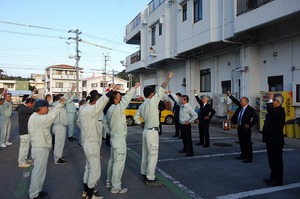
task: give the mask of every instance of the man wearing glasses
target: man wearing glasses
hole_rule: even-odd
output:
[[[189,157],[194,155],[193,151],[191,131],[191,123],[198,117],[197,114],[189,103],[189,97],[186,95],[182,95],[181,100],[178,99],[175,94],[170,91],[169,92],[173,99],[175,99],[176,103],[180,105],[179,118],[180,125],[179,126],[182,137],[183,145],[183,149],[178,152],[181,153],[187,153],[186,156]]]

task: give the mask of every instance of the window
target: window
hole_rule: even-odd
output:
[[[4,88],[8,88],[9,89],[10,88],[14,88],[14,83],[4,83],[3,86]]]
[[[56,84],[56,88],[63,88],[63,83],[61,82],[56,82],[55,86]]]
[[[163,24],[159,23],[159,35],[162,35],[162,25]]]
[[[187,19],[187,4],[183,4],[185,5],[182,5],[182,21],[188,20]]]
[[[76,83],[69,83],[69,87],[72,88],[73,86],[76,87]]]
[[[203,92],[210,92],[211,90],[211,73],[210,69],[206,69],[204,70],[200,70],[200,91]]]
[[[201,20],[202,18],[202,0],[194,0],[194,23],[195,23]]]
[[[222,94],[227,94],[227,91],[231,91],[231,80],[225,80],[227,81],[222,81],[221,84],[222,90]]]
[[[281,76],[269,76],[268,79],[269,91],[283,91],[283,75],[279,75]]]
[[[155,44],[155,36],[156,28],[154,25],[151,29],[151,46],[154,46]]]
[[[61,70],[57,70],[56,73],[58,75],[62,75],[62,71]]]
[[[97,83],[91,83],[91,87],[97,87]]]

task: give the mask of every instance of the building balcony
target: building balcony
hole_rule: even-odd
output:
[[[274,0],[246,0],[248,1],[242,0],[237,0],[237,15],[243,14],[244,13],[255,9],[259,7],[264,5],[265,4],[270,2]]]
[[[52,88],[52,93],[64,93],[69,92],[71,88]],[[82,92],[82,90],[80,87],[79,92]]]
[[[52,79],[69,80],[76,80],[76,75],[52,75]],[[83,79],[82,78],[81,74],[80,76],[79,74],[79,80]],[[49,76],[48,78],[50,78]]]
[[[300,9],[299,8],[299,0],[282,1],[278,0],[279,1],[269,0],[238,0],[236,4],[237,8],[237,16],[234,20],[234,34],[259,27],[267,26],[273,23],[273,24],[281,21],[283,17],[286,17],[294,15],[298,13]]]
[[[146,67],[143,65],[145,65],[143,61],[141,59],[141,53],[140,51],[136,51],[138,52],[134,53],[131,55],[127,57],[126,58],[126,72],[131,72],[136,71],[140,69]]]
[[[136,45],[140,44],[140,40],[141,38],[140,34],[142,26],[141,27],[142,21],[142,13],[139,13],[126,27],[126,43],[129,44],[136,44]]]

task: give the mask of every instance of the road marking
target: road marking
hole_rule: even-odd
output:
[[[169,138],[161,137],[159,141],[160,143],[177,142],[182,142],[182,140],[177,138],[173,139],[175,138]],[[232,137],[212,137],[209,139],[213,140],[226,139],[236,139]],[[136,145],[140,145],[143,143],[141,142],[135,142],[133,143],[127,143],[128,146]],[[200,139],[196,138],[194,139],[193,140],[193,141],[197,141]]]
[[[264,188],[250,191],[243,192],[232,194],[222,196],[218,196],[217,199],[235,199],[247,197],[259,195],[281,191],[290,189],[299,188],[300,187],[300,183],[294,183],[292,184],[291,184],[280,186],[268,188]]]
[[[239,152],[230,152],[232,153],[228,153],[216,154],[204,155],[188,157],[171,158],[163,159],[158,160],[158,162],[161,162],[176,161],[182,160],[195,159],[205,158],[216,157],[229,156],[234,155],[238,155],[241,153]],[[258,151],[253,151],[253,153],[264,153],[268,151],[265,150],[256,150]],[[283,151],[294,151],[294,149],[283,149]]]
[[[13,198],[16,199],[20,199],[25,198],[23,197],[27,194],[24,192],[26,192],[28,185],[30,181],[30,174],[32,170],[32,167],[28,167],[30,168],[26,168],[23,170],[23,174],[20,180],[17,185],[17,187],[13,195]]]
[[[160,180],[166,187],[174,193],[180,198],[183,199],[187,199],[191,198],[196,199],[202,199],[201,197],[184,185],[179,181],[175,179],[171,176],[169,175],[161,169],[157,167],[156,168],[156,178]],[[128,152],[127,155],[137,163],[140,164],[140,159],[141,159],[137,153],[129,148],[127,148]]]

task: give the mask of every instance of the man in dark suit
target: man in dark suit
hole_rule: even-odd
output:
[[[179,116],[180,106],[177,104],[175,99],[173,99],[172,95],[168,94],[168,95],[174,102],[173,111],[174,115],[175,131],[175,135],[171,136],[174,137],[182,138],[181,137],[179,127],[180,123],[179,122]],[[180,99],[182,95],[180,94],[182,93],[176,93],[177,98]]]
[[[264,179],[264,181],[267,185],[274,186],[281,186],[283,183],[283,169],[282,150],[284,146],[284,141],[283,130],[285,123],[285,112],[283,107],[281,106],[284,100],[282,96],[280,95],[274,97],[274,93],[270,93],[269,96],[270,101],[267,104],[267,113],[263,128],[263,139],[262,141],[266,143],[269,165],[271,172],[269,179]]]
[[[203,147],[209,147],[210,143],[209,132],[209,124],[211,119],[214,115],[216,112],[208,102],[209,99],[208,96],[204,95],[200,101],[200,99],[197,94],[196,90],[194,90],[195,97],[197,101],[200,105],[200,110],[198,114],[199,123],[198,128],[199,126],[199,137],[200,141],[195,145],[203,145]]]
[[[227,94],[229,97],[238,107],[231,119],[232,124],[238,124],[238,128],[237,129],[240,146],[241,153],[239,157],[236,157],[236,159],[243,159],[244,164],[245,163],[252,163],[253,153],[251,137],[251,127],[255,125],[258,121],[258,117],[254,109],[254,108],[249,105],[249,99],[246,97],[241,97],[239,102],[234,96],[231,95],[230,91],[227,91]]]
[[[166,109],[166,105],[164,101],[160,100],[158,105],[159,115],[159,135],[162,135],[162,127],[161,116],[161,112]]]

